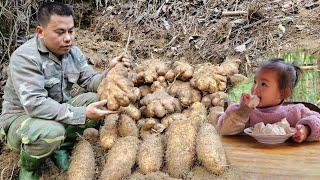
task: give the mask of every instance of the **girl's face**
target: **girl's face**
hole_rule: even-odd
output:
[[[280,104],[283,98],[280,91],[278,84],[278,75],[276,71],[274,71],[266,69],[261,69],[259,70],[258,70],[255,77],[254,84],[251,90],[251,93],[258,96],[260,98],[260,102],[258,106],[256,107],[263,107],[274,106]]]

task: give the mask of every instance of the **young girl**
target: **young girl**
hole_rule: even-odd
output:
[[[251,94],[255,95],[261,100],[256,103],[251,103],[249,94],[242,94],[240,103],[230,105],[223,114],[218,118],[217,129],[222,135],[231,135],[241,133],[245,128],[254,126],[255,124],[260,122],[269,123],[275,123],[280,121],[281,119],[286,118],[291,127],[295,127],[297,131],[293,136],[293,140],[299,143],[306,141],[319,141],[320,135],[320,114],[307,108],[302,104],[282,105],[283,101],[291,95],[293,89],[297,83],[301,72],[300,68],[292,64],[286,62],[282,59],[272,59],[261,65],[258,69],[255,76],[254,84],[251,90]]]

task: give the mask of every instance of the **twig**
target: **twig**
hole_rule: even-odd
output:
[[[10,180],[12,179],[15,168],[16,165],[14,163],[14,165],[11,172]]]
[[[222,16],[236,16],[245,15],[249,12],[245,11],[223,11],[222,14]]]
[[[129,30],[129,33],[127,41],[125,48],[125,49],[124,53],[127,54],[128,47],[130,40],[131,34],[131,30]]]
[[[5,170],[9,168],[7,167],[3,168],[3,170],[1,172],[1,180],[4,180],[4,176],[3,178]]]
[[[162,10],[162,7],[168,2],[164,1],[158,9],[155,16],[158,17]]]
[[[318,66],[316,65],[310,65],[308,66],[300,66],[301,69],[306,70],[317,70]]]

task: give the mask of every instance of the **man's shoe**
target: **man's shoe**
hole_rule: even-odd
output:
[[[41,159],[35,158],[26,153],[22,147],[21,146],[20,154],[20,158],[19,163],[20,167],[19,176],[19,180],[37,180],[41,177],[40,176],[38,172],[41,165],[44,159],[42,157]]]
[[[63,170],[66,171],[68,170],[69,166],[69,156],[67,151],[65,150],[58,150],[54,151],[51,155],[51,158],[54,163],[58,168]]]
[[[19,176],[19,180],[39,180],[40,177],[38,173],[37,174],[37,170],[34,171],[30,170],[32,171],[27,170],[23,167],[20,167]]]

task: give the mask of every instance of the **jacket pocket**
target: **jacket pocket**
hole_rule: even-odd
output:
[[[45,88],[48,92],[48,96],[53,99],[59,102],[63,101],[62,100],[62,95],[61,82],[62,84],[61,80],[55,77],[51,77],[50,79],[46,79],[44,83]]]
[[[75,72],[76,73],[68,73],[66,74],[68,83],[75,84],[76,84],[79,78],[80,74]]]
[[[46,79],[44,83],[45,88],[51,88],[55,85],[60,83],[60,80],[57,78],[53,77],[49,79]]]

